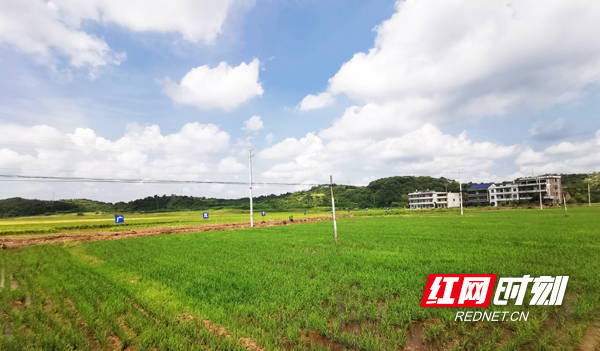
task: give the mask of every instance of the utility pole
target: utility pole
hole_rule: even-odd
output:
[[[250,149],[249,152],[249,189],[250,197],[249,195],[250,207],[250,227],[254,227],[253,212],[253,192],[252,194],[253,189],[252,168],[252,149]]]
[[[333,186],[332,175],[330,175],[330,186],[331,196],[332,212],[334,235],[335,244],[337,245],[338,243],[337,227],[335,213],[335,202],[334,197]]]
[[[459,179],[459,190],[460,202],[460,206],[461,216],[463,216],[463,200],[462,187],[462,183]]]
[[[462,185],[462,181],[461,177],[462,173],[462,169],[459,169],[458,172],[459,178],[458,176],[459,186],[459,191],[460,207],[460,211],[462,217],[464,212],[463,209],[463,198]]]
[[[591,205],[591,196],[590,187],[590,183],[589,180],[587,185],[588,187],[588,203],[590,207]]]
[[[541,189],[541,183],[539,177],[535,178],[537,179],[539,194],[539,198],[540,210],[543,210],[542,194]]]

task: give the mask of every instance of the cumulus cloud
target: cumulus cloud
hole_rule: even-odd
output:
[[[177,132],[166,134],[156,125],[145,126],[131,125],[121,137],[112,140],[99,135],[91,128],[76,128],[68,133],[46,125],[28,126],[12,124],[0,124],[0,168],[6,173],[111,178],[175,179],[194,180],[231,178],[231,174],[244,170],[244,167],[231,152],[230,135],[213,124],[187,123]],[[117,193],[95,194],[100,199],[119,199],[119,196],[128,196]],[[161,189],[147,187],[139,189],[140,196],[152,195]],[[26,193],[27,189],[20,188]]]
[[[254,132],[260,130],[264,128],[264,124],[263,121],[260,116],[256,115],[252,116],[248,120],[244,121],[244,125],[243,129],[250,132]]]
[[[324,92],[317,95],[310,94],[303,98],[298,107],[299,110],[304,111],[322,108],[333,103],[334,99],[332,95],[328,92]]]
[[[167,79],[164,89],[165,93],[175,102],[191,105],[201,109],[219,108],[226,110],[232,110],[248,100],[263,94],[263,89],[259,81],[259,59],[254,59],[249,63],[243,62],[234,68],[230,66],[224,61],[215,67],[205,65],[193,68],[183,77],[179,83]]]
[[[511,3],[499,0],[481,2],[463,1],[425,1],[410,0],[396,2],[397,13],[377,27],[377,35],[374,47],[367,52],[356,53],[329,81],[328,94],[345,94],[358,102],[383,105],[397,101],[428,100],[440,113],[426,113],[411,117],[436,122],[453,121],[459,118],[476,118],[507,114],[516,110],[547,107],[577,98],[583,89],[600,81],[600,38],[583,34],[600,31],[600,25],[597,19],[600,14],[600,4],[594,1],[568,2],[554,0],[545,2],[542,9],[536,1],[522,1]],[[569,26],[557,26],[557,23],[569,23]]]
[[[38,58],[45,63],[53,64],[56,58],[65,57],[72,66],[94,68],[110,64],[119,64],[126,56],[122,53],[114,52],[105,41],[86,32],[83,25],[84,21],[92,21],[102,24],[116,24],[133,31],[163,33],[178,33],[186,40],[193,42],[212,43],[221,32],[223,24],[234,3],[242,1],[230,0],[184,0],[175,2],[162,0],[149,2],[140,0],[126,1],[104,0],[91,0],[85,1],[63,0],[46,1],[40,0],[5,0],[0,3],[0,43],[4,42]]]
[[[548,169],[554,169],[547,154],[554,149],[537,152],[523,145],[506,145],[471,139],[464,133],[455,135],[443,132],[441,128],[449,128],[464,122],[519,113],[523,114],[576,100],[600,82],[600,37],[585,35],[600,30],[600,3],[589,0],[574,2],[549,0],[541,8],[538,2],[528,0],[516,2],[497,0],[481,2],[463,0],[441,1],[406,0],[396,2],[396,12],[376,28],[376,37],[373,47],[367,51],[354,54],[328,81],[328,89],[318,95],[308,95],[299,104],[299,110],[322,108],[337,95],[347,96],[353,103],[329,127],[300,138],[286,139],[261,153],[266,160],[279,154],[284,161],[273,166],[267,175],[277,177],[305,172],[310,177],[323,170],[337,171],[354,179],[372,179],[377,176],[395,174],[417,174],[457,176],[458,170],[463,169],[463,177],[473,180],[495,179],[494,174],[504,175],[523,164],[546,164]],[[555,139],[564,136],[564,121],[537,121],[530,129],[530,135],[535,138]],[[564,144],[559,147],[573,152],[582,145]],[[589,170],[600,164],[591,162],[585,169]]]
[[[246,166],[245,166],[239,162],[233,157],[226,157],[219,162],[218,167],[219,172],[224,173],[237,173],[246,170]]]
[[[54,0],[60,9],[68,14],[70,21],[89,19],[103,23],[114,23],[134,31],[164,33],[178,33],[186,40],[193,42],[212,43],[222,31],[222,27],[233,4],[242,1],[228,0],[181,0],[176,2],[161,0],[149,2],[142,0],[121,1],[115,0],[93,0],[84,2],[75,0]]]
[[[370,179],[397,174],[446,176],[456,178],[460,168],[464,168],[472,177],[481,179],[487,177],[496,162],[515,155],[520,148],[514,144],[508,146],[487,142],[478,142],[470,139],[464,132],[456,136],[444,133],[432,124],[426,124],[417,129],[394,137],[375,139],[361,139],[355,140],[336,138],[329,138],[322,134],[307,133],[304,138],[288,138],[262,151],[257,155],[264,161],[272,161],[273,166],[263,173],[264,178],[275,179],[292,179],[298,181],[323,181],[325,175],[330,173],[340,176],[347,182],[356,179]]]
[[[532,169],[537,173],[580,173],[600,170],[600,130],[598,130],[593,137],[585,140],[574,142],[560,142],[552,145],[540,151],[536,151],[528,147],[521,152],[515,160],[522,174],[531,174]]]
[[[110,64],[119,64],[124,57],[123,53],[115,53],[103,40],[84,32],[80,27],[78,23],[70,25],[62,20],[61,10],[55,3],[34,0],[28,1],[8,0],[0,3],[0,41],[11,45],[26,53],[35,55],[40,62],[53,64],[55,55],[68,58],[70,64],[75,67],[87,67],[94,68]]]

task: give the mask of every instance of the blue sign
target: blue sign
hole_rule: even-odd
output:
[[[203,212],[203,219],[209,219],[209,213],[207,212]]]
[[[115,223],[124,223],[124,216],[122,215],[115,215]]]
[[[263,217],[266,215],[266,211],[262,211],[261,214]]]

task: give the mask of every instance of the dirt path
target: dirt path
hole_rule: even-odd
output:
[[[189,226],[175,226],[140,228],[116,232],[105,231],[91,232],[69,232],[31,237],[14,236],[0,237],[0,249],[9,249],[42,244],[71,242],[76,241],[90,241],[113,240],[128,238],[174,234],[238,229],[249,228],[249,223],[223,223],[221,224],[213,224]],[[287,225],[322,221],[331,220],[330,216],[322,216],[320,217],[313,217],[296,219],[292,222],[284,220],[276,220],[255,222],[255,227],[267,227]]]

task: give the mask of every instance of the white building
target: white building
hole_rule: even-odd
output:
[[[417,191],[408,194],[409,206],[410,209],[420,209],[441,208],[445,208],[460,207],[460,197],[458,193],[451,193],[431,191]]]
[[[519,202],[537,202],[541,196],[543,203],[548,204],[562,204],[561,176],[543,175],[541,176],[535,176],[518,178],[511,182],[481,184],[472,186],[469,190],[469,199],[468,204],[473,204],[471,197],[474,188],[479,189],[481,195],[479,199],[480,205],[487,205],[485,198],[485,192],[483,188],[487,189],[487,196],[490,206],[504,206]]]
[[[505,182],[493,184],[488,188],[489,192],[490,204],[492,206],[503,206],[508,205],[512,202],[515,202],[519,200],[519,189],[517,184],[513,182]]]

